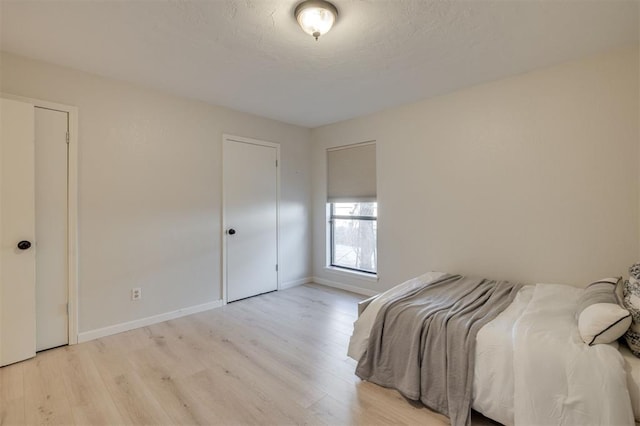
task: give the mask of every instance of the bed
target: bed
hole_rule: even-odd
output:
[[[617,425],[634,424],[634,419],[640,419],[640,360],[624,347],[619,348],[617,343],[589,346],[584,343],[578,332],[575,315],[577,301],[583,289],[568,286],[548,284],[522,286],[504,310],[477,331],[473,367],[471,408],[504,425],[596,424]],[[379,313],[390,300],[409,293],[426,284],[442,279],[444,273],[430,272],[393,288],[382,294],[361,303],[349,346],[348,355],[361,363],[370,348],[370,336]],[[452,416],[452,424],[464,424],[464,419],[454,421]]]

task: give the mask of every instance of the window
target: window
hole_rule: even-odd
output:
[[[330,265],[335,267],[375,274],[377,270],[377,202],[336,202],[330,204]]]
[[[329,209],[329,225],[327,229],[330,239],[327,264],[334,267],[377,275],[377,207],[376,168],[376,147],[375,140],[356,144],[335,147],[327,150],[327,205]]]

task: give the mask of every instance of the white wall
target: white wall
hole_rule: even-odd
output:
[[[639,87],[638,46],[487,84],[380,113],[312,130],[313,189],[314,277],[378,292],[426,271],[437,270],[503,279],[584,285],[591,280],[626,272],[629,265],[639,259]],[[325,242],[326,148],[368,140],[377,140],[377,166],[379,214],[379,282],[371,282],[325,270]]]
[[[1,92],[77,106],[79,110],[79,330],[83,332],[197,305],[221,299],[221,151],[223,133],[281,143],[281,222],[280,281],[284,284],[309,277],[310,268],[309,188],[310,132],[306,129],[194,101],[9,54],[3,53],[0,59]],[[131,287],[142,287],[143,300],[130,302]]]

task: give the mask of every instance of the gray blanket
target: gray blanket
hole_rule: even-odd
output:
[[[367,350],[358,363],[356,373],[361,379],[398,390],[409,399],[419,400],[427,406],[450,417],[452,426],[470,425],[476,335],[480,328],[492,320],[509,305],[522,285],[507,282],[464,277],[457,275],[446,275],[437,280],[390,301],[381,307],[371,331]]]

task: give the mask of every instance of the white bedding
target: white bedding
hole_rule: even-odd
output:
[[[544,284],[537,284],[530,302],[513,327],[514,423],[525,425],[633,425],[634,421],[623,358],[616,345],[600,344],[589,346],[583,342],[578,330],[575,315],[578,299],[583,290],[568,286]]]
[[[473,409],[505,425],[520,424],[564,424],[568,425],[605,424],[614,425],[633,424],[633,408],[640,415],[640,391],[637,382],[633,380],[633,372],[640,380],[640,361],[629,353],[624,358],[614,345],[585,346],[579,335],[574,315],[577,298],[582,290],[567,286],[539,284],[522,288],[512,304],[495,319],[482,328],[477,335],[473,393]],[[443,273],[431,272],[402,284],[381,295],[370,304],[354,324],[354,330],[349,347],[349,355],[357,361],[366,349],[369,333],[380,307],[392,296],[406,292],[419,285],[439,278]]]
[[[640,358],[634,356],[626,346],[621,346],[620,351],[625,363],[625,370],[627,374],[627,386],[630,396],[632,406],[636,421],[640,421]]]
[[[513,364],[512,331],[514,324],[525,309],[534,294],[534,286],[525,286],[520,291],[510,306],[506,309],[493,320],[480,329],[476,337],[476,353],[474,370],[473,399],[472,408],[481,413],[505,425],[514,425],[514,415],[513,410],[514,402]]]

